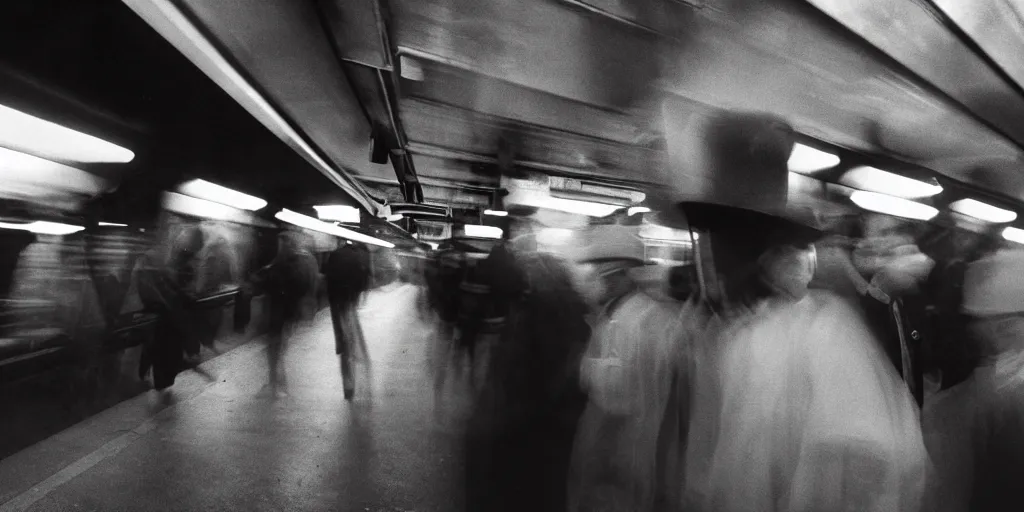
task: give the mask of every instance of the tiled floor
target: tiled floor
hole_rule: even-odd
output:
[[[293,336],[285,359],[289,394],[279,398],[268,392],[265,351],[258,340],[203,364],[215,381],[190,373],[179,380],[169,397],[150,391],[0,462],[0,511],[103,510],[220,510],[457,511],[462,509],[461,435],[454,410],[436,412],[426,354],[434,333],[432,325],[419,320],[415,312],[416,289],[410,286],[395,286],[370,293],[361,314],[369,346],[372,382],[359,382],[355,401],[344,401],[329,316],[323,311],[309,327]]]

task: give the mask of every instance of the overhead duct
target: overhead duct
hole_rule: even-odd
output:
[[[614,187],[588,182],[573,178],[557,177],[547,177],[550,194],[556,197],[565,197],[573,199],[604,201],[600,200],[617,200],[615,204],[621,203],[626,205],[643,202],[646,198],[646,194],[639,191],[618,187]]]
[[[447,222],[441,222],[421,220],[416,220],[417,232],[419,240],[424,241],[444,241],[452,238],[452,224]]]
[[[391,203],[389,206],[391,215],[402,215],[408,217],[437,217],[444,218],[450,216],[450,209],[445,206],[416,203]]]

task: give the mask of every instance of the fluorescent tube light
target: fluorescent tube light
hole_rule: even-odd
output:
[[[788,162],[788,169],[795,172],[814,172],[834,167],[840,163],[840,158],[836,155],[826,152],[801,144],[797,143],[794,147]]]
[[[100,226],[115,227],[126,227],[129,225],[121,223],[102,222],[98,222],[99,227]]]
[[[924,182],[909,178],[872,167],[862,166],[853,169],[846,173],[840,181],[849,186],[859,189],[907,199],[923,198],[933,196],[942,192],[943,188],[937,184]]]
[[[485,215],[489,215],[493,216],[504,217],[508,215],[508,211],[486,209],[484,212]]]
[[[350,240],[388,248],[395,248],[394,244],[335,225],[326,223],[308,216],[287,209],[283,209],[274,216],[279,220],[304,228],[329,234]]]
[[[24,190],[25,186],[44,188],[51,192],[56,190],[77,192],[91,195],[102,191],[106,185],[106,180],[76,168],[25,153],[0,147],[0,189],[5,191]]]
[[[652,212],[650,208],[643,206],[637,206],[631,207],[627,210],[627,215],[630,216],[640,213],[647,213]]]
[[[466,236],[480,238],[500,239],[503,234],[503,230],[500,228],[492,226],[474,225],[464,225]]]
[[[1004,239],[1017,243],[1024,244],[1024,230],[1018,228],[1012,227],[1008,227],[1003,230],[1002,235]]]
[[[172,192],[168,192],[163,195],[163,205],[167,210],[181,214],[226,221],[241,221],[246,214],[240,210],[220,203]]]
[[[553,197],[542,197],[532,206],[581,215],[596,217],[607,217],[622,207],[616,205]]]
[[[28,231],[37,234],[58,235],[66,235],[78,232],[84,230],[85,227],[66,224],[43,221],[35,221],[30,223],[24,224],[0,222],[0,228],[7,229]]]
[[[360,223],[361,212],[359,208],[346,205],[320,205],[313,208],[317,211],[319,219],[325,221],[333,221],[347,223]]]
[[[950,208],[955,212],[970,216],[983,221],[993,223],[1004,223],[1011,222],[1017,218],[1017,213],[1013,211],[1000,208],[972,199],[961,199],[950,204]]]
[[[37,154],[49,159],[89,163],[107,162],[112,163],[126,163],[134,159],[134,153],[125,148],[98,138],[36,117],[2,105],[0,105],[0,144],[20,151]]]
[[[858,190],[851,195],[851,200],[860,207],[866,210],[901,217],[919,220],[928,220],[937,215],[938,210],[930,206],[900,198],[874,192]]]
[[[195,179],[184,184],[179,188],[179,192],[197,198],[219,203],[236,208],[253,211],[259,210],[268,204],[265,200],[246,194],[200,179]]]

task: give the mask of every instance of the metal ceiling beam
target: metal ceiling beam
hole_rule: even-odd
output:
[[[382,0],[319,0],[318,4],[324,30],[328,32],[337,59],[343,62],[343,67],[358,96],[367,121],[372,125],[387,130],[386,134],[374,132],[374,144],[384,146],[407,202],[422,202],[423,191],[418,183],[414,161],[405,150],[407,139],[401,120],[396,113],[399,82],[393,71],[391,40],[389,32],[389,12]]]
[[[128,6],[196,65],[252,115],[329,179],[371,213],[376,214],[380,206],[369,197],[358,182],[344,170],[328,162],[308,138],[294,127],[281,112],[221,51],[203,32],[195,26],[190,18],[170,0],[122,0]]]
[[[677,70],[666,72],[663,88],[667,91],[691,104],[771,111],[787,118],[804,134],[843,147],[871,153],[886,152],[916,163],[923,163],[955,179],[966,179],[962,157],[1013,158],[1020,148],[939,91],[925,86],[902,66],[809,4],[777,2],[755,22],[756,29],[710,23],[697,32],[686,51],[678,54]]]
[[[642,144],[644,139],[651,137],[641,126],[641,121],[632,116],[561,97],[553,94],[523,87],[511,82],[482,75],[450,65],[433,58],[419,59],[404,54],[406,58],[416,60],[422,67],[422,81],[403,81],[403,97],[408,98],[417,98],[466,110],[474,110],[488,115],[627,145]],[[506,98],[501,102],[487,102],[475,101],[480,97]]]
[[[906,0],[878,2],[873,0],[808,0],[817,8],[939,90],[988,125],[993,131],[1015,142],[1019,148],[1024,149],[1024,99],[995,71],[982,59],[968,48],[944,25],[942,17],[930,9],[929,3]]]
[[[1004,0],[981,0],[970,2],[962,2],[954,0],[928,0],[960,28],[965,35],[971,38],[992,62],[991,64],[1006,74],[1008,79],[1016,83],[1018,87],[1024,86],[1024,59],[1021,59],[1021,53],[1024,48],[1024,13]]]
[[[427,204],[438,203],[453,207],[489,207],[491,203],[491,197],[495,190],[489,189],[468,187],[459,183],[449,182],[444,182],[440,180],[430,180],[435,184],[429,185],[424,183],[424,201],[420,204]],[[396,192],[400,191],[400,185],[394,181],[381,180],[376,177],[362,180],[371,184],[371,188],[379,190],[381,195],[385,197]]]
[[[484,194],[488,194],[494,192],[498,188],[497,184],[490,186],[482,184],[467,184],[466,182],[437,178],[425,177],[421,177],[420,182],[425,187],[443,188],[456,189],[464,191]],[[360,180],[364,182],[369,183],[388,185],[397,187],[401,185],[396,181],[372,177],[361,177]]]
[[[697,6],[688,2],[672,0],[643,0],[639,1],[605,0],[560,0],[564,3],[609,19],[635,29],[654,34],[680,43],[685,36],[685,18],[692,15],[692,9]]]
[[[577,175],[600,176],[607,179],[653,184],[667,183],[664,151],[614,143],[537,126],[533,126],[450,106],[417,100],[402,100],[402,110],[410,135],[410,150],[419,153],[426,147],[443,148],[469,154],[496,156],[498,151],[497,140],[499,136],[511,134],[519,139],[516,160],[520,162],[531,162],[531,166],[561,173],[570,172]]]
[[[617,24],[592,16],[581,16],[578,10],[563,4],[547,1],[508,2],[503,0],[478,0],[458,3],[458,9],[446,2],[415,0],[389,0],[400,23],[395,26],[395,42],[401,53],[422,58],[433,57],[450,65],[533,89],[604,108],[621,111],[633,108],[646,93],[657,72],[658,53],[649,50],[658,36],[633,30],[607,30]],[[503,101],[494,96],[480,101]]]
[[[341,60],[390,71],[394,66],[387,36],[386,13],[379,0],[316,0],[317,5],[325,20],[325,28],[333,39],[339,52],[338,56]]]
[[[646,184],[603,173],[595,172],[590,170],[526,160],[515,160],[514,164],[519,167],[540,171],[551,174],[590,179],[599,182],[615,185],[630,187],[642,186]],[[497,157],[429,145],[415,142],[410,142],[409,151],[416,154],[451,160],[491,165],[498,165]]]

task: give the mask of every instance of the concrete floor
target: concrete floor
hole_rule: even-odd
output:
[[[280,397],[268,392],[265,351],[260,341],[247,344],[201,365],[214,381],[192,371],[182,376],[169,395],[152,391],[121,404],[0,462],[0,511],[95,510],[99,511],[176,510],[246,511],[323,510],[352,511],[458,511],[463,509],[461,442],[457,405],[442,411],[435,410],[427,354],[435,330],[415,315],[416,289],[410,286],[394,286],[370,293],[361,313],[370,353],[372,382],[359,381],[355,401],[344,401],[329,316],[323,311],[308,328],[292,337],[285,360],[289,395]]]

